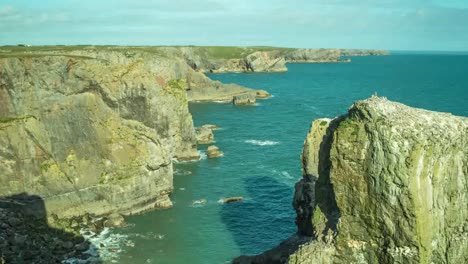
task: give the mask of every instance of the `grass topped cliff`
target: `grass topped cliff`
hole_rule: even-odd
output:
[[[298,49],[267,47],[234,47],[154,46],[58,46],[0,46],[0,142],[3,149],[0,153],[0,195],[12,195],[19,192],[27,192],[45,197],[46,204],[59,215],[70,216],[82,214],[85,206],[98,215],[113,211],[129,212],[154,207],[165,207],[169,202],[167,195],[172,189],[172,159],[198,159],[193,124],[187,106],[188,101],[232,100],[235,96],[248,94],[252,98],[266,98],[269,94],[265,91],[258,91],[237,85],[210,80],[203,72],[266,72],[287,70],[285,62],[339,62],[343,51],[335,49]],[[147,193],[137,192],[126,182],[149,181],[155,178],[163,179],[158,185],[148,185]],[[120,184],[127,187],[123,200],[113,200],[118,196],[106,197],[106,193],[113,193],[108,190]]]
[[[43,212],[44,218],[55,216],[59,218],[80,217],[86,215],[106,215],[111,213],[132,214],[155,208],[166,208],[172,206],[169,195],[173,190],[173,161],[196,160],[200,159],[192,117],[188,110],[188,102],[221,100],[231,101],[239,95],[255,99],[270,96],[266,91],[254,90],[234,84],[225,84],[209,79],[203,72],[255,72],[286,71],[285,62],[339,62],[340,50],[281,49],[266,47],[130,47],[108,46],[57,46],[27,47],[7,46],[0,49],[0,201],[23,192],[42,200],[47,211]],[[9,205],[14,205],[15,201],[11,199],[3,201]]]
[[[0,57],[11,57],[34,56],[56,55],[58,54],[70,56],[69,52],[78,51],[108,51],[131,52],[147,52],[163,56],[170,54],[167,49],[175,49],[180,51],[187,50],[196,56],[200,56],[207,59],[222,59],[226,60],[233,59],[245,59],[247,56],[256,52],[278,52],[284,55],[300,50],[307,50],[313,52],[318,52],[328,50],[334,50],[339,51],[345,56],[388,55],[388,52],[383,50],[327,49],[306,49],[279,47],[261,46],[242,47],[230,46],[137,46],[91,45],[76,45],[68,46],[64,45],[46,46],[22,46],[0,46]]]

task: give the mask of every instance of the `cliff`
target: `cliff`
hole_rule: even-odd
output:
[[[304,178],[296,184],[293,204],[297,213],[298,235],[291,238],[274,249],[256,257],[239,257],[234,263],[468,263],[468,257],[468,142],[468,118],[413,108],[377,97],[354,103],[347,114],[334,119],[319,119],[314,121],[305,141],[302,156]]]
[[[172,190],[173,161],[195,160],[199,158],[192,118],[188,110],[188,102],[200,100],[219,100],[232,101],[234,96],[248,94],[259,99],[270,96],[267,92],[210,80],[201,72],[194,71],[175,47],[137,47],[51,46],[47,47],[5,47],[0,50],[0,197],[13,196],[19,192],[43,198],[49,216],[55,213],[59,218],[79,216],[86,213],[100,215],[116,212],[130,214],[153,208],[166,208],[172,205],[168,195]]]
[[[335,63],[341,61],[341,51],[337,49],[295,49],[284,53],[285,60],[290,63]]]
[[[192,159],[198,157],[192,120],[187,108],[187,99],[179,81],[171,81],[162,86],[155,81],[156,73],[151,67],[140,60],[109,61],[69,56],[45,56],[47,57],[0,58],[0,168],[0,195],[5,196],[24,192],[42,197],[49,213],[54,213],[61,217],[69,217],[85,213],[103,214],[115,211],[131,213],[150,208],[171,206],[168,194],[172,189],[172,159]]]
[[[111,212],[132,213],[156,207],[167,207],[171,205],[168,195],[172,189],[172,160],[190,160],[198,158],[193,122],[187,106],[189,101],[211,101],[215,100],[232,101],[234,97],[263,98],[270,96],[265,90],[254,90],[234,84],[225,84],[210,79],[204,75],[204,71],[286,71],[285,63],[293,60],[324,61],[328,58],[338,59],[338,51],[316,50],[302,50],[266,47],[134,47],[108,46],[59,46],[13,47],[0,47],[0,196],[9,196],[24,192],[43,198],[49,213],[53,213],[61,217],[72,217],[86,212],[99,215]]]
[[[351,49],[341,49],[340,52],[341,52],[341,56],[386,56],[391,54],[388,51],[384,50],[373,50]]]
[[[191,46],[187,47],[151,47],[151,49],[170,54],[176,57],[182,57],[193,70],[200,72],[212,72],[216,73],[225,72],[283,72],[287,71],[286,63],[328,63],[349,62],[349,59],[343,59],[342,56],[368,56],[389,55],[388,51],[378,50],[356,50],[334,49],[287,48],[275,47],[204,47]]]

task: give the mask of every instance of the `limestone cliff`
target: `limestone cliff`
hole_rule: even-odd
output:
[[[55,214],[61,217],[71,217],[87,213],[100,215],[112,212],[133,213],[152,208],[162,208],[172,206],[168,196],[172,190],[173,160],[195,160],[199,158],[192,118],[188,110],[188,102],[200,100],[232,100],[234,96],[248,94],[260,98],[269,97],[267,92],[211,80],[191,67],[180,53],[180,49],[172,47],[137,47],[52,46],[48,47],[4,47],[0,49],[0,198],[23,193],[43,198],[48,214]]]
[[[370,49],[372,50],[360,49],[341,49],[340,52],[341,52],[341,56],[386,56],[390,54],[388,51],[382,50],[376,50]]]
[[[115,56],[115,61],[74,56],[40,56],[36,57],[4,58],[0,60],[0,196],[6,196],[24,192],[42,197],[49,213],[54,213],[61,217],[67,217],[85,213],[102,214],[114,211],[130,213],[150,208],[171,206],[168,194],[172,189],[172,159],[189,159],[198,158],[195,135],[191,115],[189,114],[183,81],[173,80],[163,83],[159,82],[159,72],[142,60],[125,60]]]
[[[296,49],[286,52],[284,56],[286,61],[292,63],[333,63],[340,62],[341,54],[340,50],[336,49]]]
[[[294,204],[297,214],[298,236],[292,238],[273,250],[256,257],[239,257],[235,263],[468,263],[468,147],[468,118],[413,108],[381,98],[374,97],[354,104],[346,115],[333,119],[319,119],[314,121],[305,141],[302,157],[304,177],[295,186]]]
[[[165,47],[166,52],[170,49],[175,54],[184,58],[189,66],[190,65],[195,71],[206,72],[282,72],[287,71],[286,63],[327,63],[348,62],[351,60],[341,58],[344,56],[367,56],[388,55],[388,51],[378,50],[370,50],[328,49],[323,48],[319,49],[302,48],[298,49],[294,48],[260,47],[198,47],[193,46],[189,47]]]
[[[57,56],[69,56],[77,58],[83,58],[94,59],[111,64],[128,63],[134,61],[139,61],[155,73],[155,80],[159,86],[166,86],[170,80],[180,80],[184,82],[179,83],[186,92],[188,101],[231,101],[233,96],[247,93],[264,95],[266,93],[262,90],[255,90],[234,84],[225,84],[218,81],[214,81],[205,76],[203,72],[197,69],[197,63],[210,63],[213,59],[208,55],[201,52],[199,48],[191,47],[136,47],[114,46],[40,46],[36,47],[0,47],[0,58],[13,58]]]

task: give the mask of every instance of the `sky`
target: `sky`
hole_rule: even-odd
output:
[[[0,0],[0,45],[28,44],[32,45],[81,44],[106,45],[184,45],[267,46],[317,48],[347,48],[407,50],[468,51],[468,0],[195,0],[59,0]]]

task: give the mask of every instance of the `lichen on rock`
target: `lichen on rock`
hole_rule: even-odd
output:
[[[302,159],[304,177],[296,185],[294,203],[296,211],[299,238],[292,239],[302,243],[292,249],[282,246],[255,257],[236,259],[236,263],[462,263],[468,262],[468,207],[468,118],[414,108],[379,97],[372,98],[354,103],[347,114],[333,119],[319,119],[314,121],[304,143]]]
[[[34,58],[0,58],[0,100],[2,104],[0,130],[0,195],[5,196],[24,192],[42,197],[50,214],[57,214],[60,218],[77,216],[87,213],[99,215],[115,212],[130,214],[153,208],[170,206],[168,195],[172,190],[172,159],[198,159],[195,132],[187,104],[185,80],[175,79],[177,73],[165,73],[154,66],[151,57],[143,59],[137,54],[131,58],[122,53],[101,51],[94,54],[97,59],[82,59],[72,56],[45,56]],[[165,75],[169,85],[163,87],[154,79],[155,75]]]

